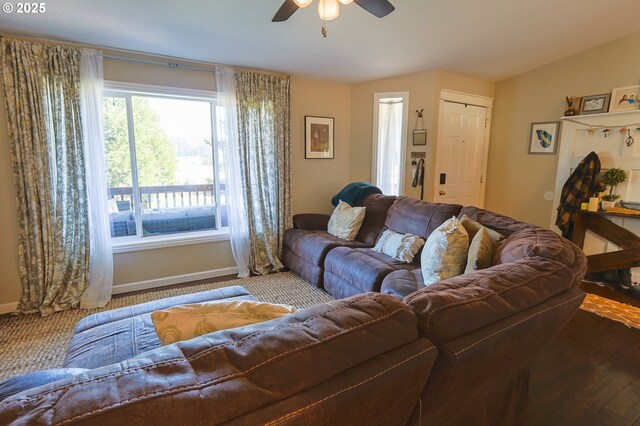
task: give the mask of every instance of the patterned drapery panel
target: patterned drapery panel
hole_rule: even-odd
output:
[[[2,39],[1,54],[3,83],[18,209],[19,267],[23,290],[18,309],[20,313],[39,313],[45,315],[62,310],[77,307],[88,280],[89,250],[87,201],[79,96],[79,65],[81,50],[17,40]]]
[[[249,72],[235,72],[236,83],[240,159],[247,212],[251,254],[251,269],[253,273],[262,275],[284,268],[278,256],[280,256],[284,231],[292,226],[290,190],[290,77],[271,75]]]

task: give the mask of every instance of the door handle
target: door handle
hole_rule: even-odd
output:
[[[440,190],[439,193],[440,196],[442,196],[446,195],[446,191],[442,190]]]

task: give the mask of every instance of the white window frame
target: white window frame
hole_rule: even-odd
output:
[[[400,159],[401,157],[400,172],[399,195],[404,195],[404,189],[406,153],[408,120],[409,92],[374,92],[373,109],[374,116],[373,123],[372,159],[372,166],[371,181],[376,185],[378,185],[377,179],[378,147],[379,117],[379,104],[381,99],[390,98],[401,98],[403,103],[402,116],[401,150]]]
[[[214,195],[216,202],[216,218],[220,218],[220,190],[216,122],[216,107],[217,93],[213,91],[190,89],[112,81],[104,81],[104,87],[103,96],[115,96],[124,98],[127,103],[128,122],[133,123],[133,112],[131,106],[131,96],[139,95],[175,99],[197,100],[210,102],[211,108],[211,121],[213,160],[214,168],[213,172],[214,190]],[[182,233],[143,237],[142,232],[141,214],[135,213],[137,236],[111,237],[113,253],[122,253],[163,248],[206,243],[229,240],[229,227],[223,227],[213,230],[188,232]],[[137,180],[137,167],[133,126],[129,126],[129,142],[132,171],[133,202],[138,210],[141,203]]]

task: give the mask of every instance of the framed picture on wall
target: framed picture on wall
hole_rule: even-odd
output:
[[[607,93],[607,94],[584,96],[581,100],[579,113],[580,115],[589,114],[605,113],[608,112],[609,103],[611,94]]]
[[[640,109],[640,102],[639,98],[640,94],[640,85],[632,86],[613,89],[609,112],[628,111]]]
[[[556,121],[552,122],[546,122],[532,123],[531,128],[529,154],[547,154],[552,155],[556,153],[557,145],[558,131],[560,123]]]
[[[329,117],[305,116],[305,159],[334,159],[334,118]]]

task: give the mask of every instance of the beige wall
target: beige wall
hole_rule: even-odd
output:
[[[445,89],[489,97],[493,96],[494,87],[493,83],[440,71],[428,71],[356,84],[352,85],[351,124],[351,140],[350,181],[372,181],[373,111],[374,92],[409,92],[408,125],[405,165],[404,195],[420,198],[420,189],[411,187],[412,178],[410,152],[426,152],[425,191],[424,200],[432,200],[435,151],[434,146],[436,139],[440,90]],[[416,125],[417,111],[424,108],[424,126],[427,130],[427,147],[413,147],[412,142],[412,132]],[[422,128],[421,120],[416,128]]]
[[[292,82],[292,113],[291,117],[292,153],[292,203],[294,213],[331,213],[332,209],[331,198],[345,185],[349,182],[350,133],[351,115],[351,85],[293,77]],[[305,139],[304,115],[334,117],[334,159],[305,159]]]
[[[544,191],[554,191],[558,155],[528,155],[528,148],[531,122],[559,120],[566,108],[565,96],[578,96],[598,94],[611,92],[612,88],[640,84],[640,57],[636,53],[640,47],[640,31],[633,34],[520,75],[497,83],[495,93],[495,103],[487,180],[486,207],[513,217],[545,227],[549,226],[552,203],[543,199]]]
[[[331,212],[330,199],[339,187],[347,183],[349,175],[350,86],[310,80],[294,77],[292,81],[292,175],[293,179],[292,194],[294,211]],[[235,266],[228,240],[210,243],[114,254],[114,285],[118,285],[226,268]],[[3,94],[0,92],[0,196],[3,201],[0,206],[0,268],[3,272],[3,278],[0,282],[0,306],[16,302],[20,298],[21,288],[17,263],[17,215]],[[215,90],[215,78],[212,72],[171,68],[164,66],[105,58],[104,65],[105,80],[119,81],[202,90]],[[304,119],[305,115],[335,116],[336,160],[304,160]]]

